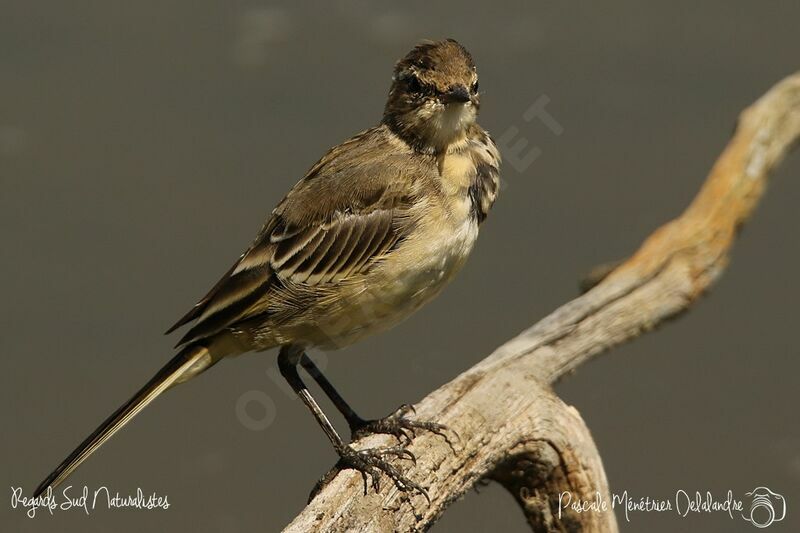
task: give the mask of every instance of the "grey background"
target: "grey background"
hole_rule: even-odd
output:
[[[506,164],[502,194],[466,269],[440,298],[401,326],[329,357],[329,376],[367,416],[383,415],[405,401],[416,401],[576,294],[576,281],[593,265],[629,255],[648,233],[686,207],[729,136],[737,113],[775,82],[798,68],[800,3],[750,2],[589,3],[500,2],[406,3],[339,1],[322,8],[290,3],[181,1],[156,2],[3,2],[0,8],[0,190],[2,403],[3,531],[277,531],[303,507],[312,484],[336,458],[306,409],[277,383],[274,352],[229,361],[157,402],[78,471],[71,483],[131,492],[137,487],[169,496],[170,510],[65,512],[28,519],[10,508],[10,486],[31,490],[70,450],[170,357],[173,339],[160,333],[192,305],[243,250],[280,197],[326,149],[379,120],[393,62],[420,38],[455,36],[472,51],[482,76],[482,125],[498,136],[512,126],[542,153],[523,173]],[[777,173],[765,200],[737,243],[731,266],[713,292],[686,316],[581,368],[557,390],[581,411],[598,442],[614,491],[670,499],[677,489],[742,493],[764,484],[787,498],[789,517],[769,531],[797,531],[800,519],[800,446],[797,327],[798,217],[800,158],[794,156]],[[508,494],[491,485],[455,504],[433,531],[525,531],[523,520]],[[747,531],[751,527],[737,518],[640,513],[620,522],[625,531]],[[250,390],[272,402],[274,421],[263,432],[248,429],[236,412],[237,400]],[[541,95],[564,130],[560,136],[521,115]],[[263,418],[265,408],[252,404],[247,417]]]

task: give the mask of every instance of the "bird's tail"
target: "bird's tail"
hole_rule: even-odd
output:
[[[190,345],[182,350],[170,361],[141,389],[107,419],[88,437],[35,489],[34,498],[39,496],[50,487],[54,488],[63,481],[81,464],[104,443],[158,396],[173,385],[187,380],[205,370],[220,359],[212,356],[208,348],[198,345]]]

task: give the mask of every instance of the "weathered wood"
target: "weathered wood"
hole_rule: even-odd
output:
[[[494,351],[489,357],[429,395],[416,405],[418,417],[444,423],[459,435],[452,448],[440,437],[420,434],[409,449],[419,458],[416,465],[398,462],[408,476],[428,488],[431,504],[421,495],[398,492],[386,478],[381,492],[364,495],[361,475],[352,471],[341,471],[285,530],[291,532],[414,531],[430,527],[449,505],[482,479],[496,479],[513,493],[534,531],[617,531],[613,513],[559,513],[559,495],[564,491],[590,501],[597,490],[608,500],[608,487],[600,456],[578,412],[555,396],[549,386],[591,357],[647,331],[688,309],[718,278],[726,266],[737,229],[748,219],[764,191],[768,176],[800,138],[800,73],[783,80],[741,114],[735,134],[711,171],[699,194],[681,216],[656,230],[630,259],[594,280],[592,288]],[[392,444],[390,437],[375,435],[356,443],[363,447]]]

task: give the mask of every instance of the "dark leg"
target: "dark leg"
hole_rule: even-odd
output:
[[[411,420],[405,416],[414,410],[410,405],[403,405],[392,414],[382,419],[368,420],[361,418],[343,398],[309,357],[304,352],[300,359],[300,363],[309,374],[315,380],[346,419],[351,431],[351,439],[356,440],[372,433],[381,433],[394,435],[399,441],[405,440],[409,444],[417,429],[426,430],[448,439],[444,432],[447,428],[440,424],[429,422]]]
[[[300,350],[290,346],[281,348],[278,359],[279,369],[282,375],[287,381],[295,392],[310,410],[338,453],[340,453],[346,447],[343,441],[327,417],[318,404],[311,395],[307,388],[298,374],[296,366],[300,357],[304,353]]]
[[[360,417],[342,397],[311,359],[304,352],[300,359],[300,363],[309,374],[318,384],[335,406],[345,418],[350,428],[352,434],[367,422]]]
[[[413,454],[401,447],[389,447],[360,450],[356,450],[344,443],[327,417],[312,396],[298,374],[296,366],[303,354],[303,349],[291,346],[283,346],[279,352],[278,361],[280,372],[296,393],[303,401],[312,413],[333,445],[340,459],[337,465],[338,469],[349,468],[357,470],[361,473],[364,483],[364,491],[367,492],[367,474],[372,478],[372,486],[378,493],[380,489],[380,476],[381,472],[385,473],[394,483],[397,488],[402,491],[416,490],[428,497],[426,492],[420,485],[409,480],[395,467],[386,461],[386,457],[404,457],[414,460]],[[326,482],[330,480],[330,476],[325,476],[320,482],[312,493],[312,497]]]

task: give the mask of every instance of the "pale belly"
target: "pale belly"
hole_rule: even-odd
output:
[[[443,227],[437,232],[423,232],[426,237],[406,242],[386,264],[377,266],[364,283],[354,286],[318,324],[314,335],[313,344],[322,349],[335,349],[343,347],[371,334],[385,330],[402,321],[436,296],[462,267],[472,249],[478,233],[478,226],[474,219],[468,217],[464,222],[456,227]]]

